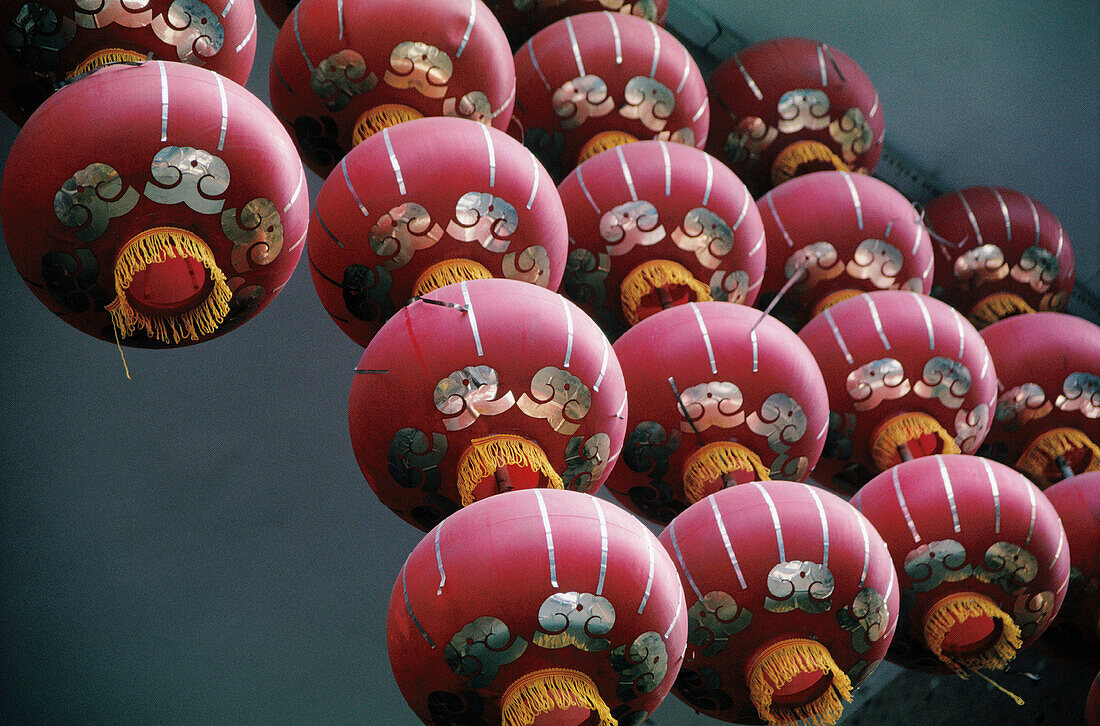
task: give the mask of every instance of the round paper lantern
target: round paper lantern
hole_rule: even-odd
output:
[[[764,271],[765,255],[764,232],[756,205],[736,175],[706,153],[685,145],[658,141],[645,141],[617,147],[611,152],[595,156],[577,167],[558,188],[569,221],[570,251],[564,292],[608,329],[616,331],[666,307],[689,301],[720,300],[751,304]]]
[[[349,408],[351,439],[361,470],[381,501],[410,523],[426,530],[462,505],[511,488],[554,487],[590,492],[599,489],[621,448],[626,426],[626,394],[621,369],[611,346],[594,322],[562,297],[529,283],[494,279],[449,285],[399,311],[376,335],[363,354],[351,392]]]
[[[924,221],[936,236],[939,249],[936,254],[935,295],[963,311],[979,329],[1007,316],[1038,311],[1064,311],[1075,279],[1072,248],[1058,219],[1045,206],[1021,192],[997,187],[973,187],[934,199],[926,206]]]
[[[576,165],[602,151],[630,141],[650,139],[671,140],[702,149],[707,135],[708,105],[705,83],[688,50],[667,31],[643,18],[625,14],[602,12],[566,17],[538,33],[515,53],[516,99],[515,117],[524,130],[524,143],[536,153],[553,176],[559,181]]]
[[[861,514],[838,496],[800,483],[777,481],[748,484],[717,492],[678,515],[659,538],[677,564],[688,602],[688,651],[673,692],[696,710],[729,722],[753,722],[757,717],[771,724],[811,723],[825,726],[836,723],[852,689],[872,673],[886,653],[898,619],[898,578],[884,542]]]
[[[308,166],[324,178],[355,144],[389,126],[424,116],[459,116],[504,129],[510,121],[515,91],[515,76],[509,45],[497,20],[480,0],[434,0],[430,3],[411,3],[404,0],[375,0],[345,3],[341,0],[302,0],[279,32],[274,46],[269,83],[272,107],[293,135]]]
[[[304,171],[290,139],[261,101],[240,86],[212,72],[179,63],[156,61],[140,65],[107,67],[51,96],[22,129],[7,160],[2,188],[3,230],[16,268],[38,298],[66,322],[93,336],[134,345],[162,347],[205,340],[232,329],[264,308],[286,284],[300,256],[308,223],[308,200]]]
[[[932,456],[905,462],[873,479],[861,489],[854,502],[886,540],[902,583],[900,623],[888,657],[906,667],[925,670],[949,670],[964,676],[979,669],[1003,669],[1018,651],[1036,640],[1058,611],[1069,583],[1070,549],[1056,510],[1037,488],[1014,470],[978,456]]]
[[[515,47],[527,41],[534,33],[567,16],[603,10],[632,15],[663,25],[668,11],[668,0],[487,0],[487,4],[496,16]]]
[[[205,67],[243,85],[248,77],[254,60],[257,23],[253,0],[35,0],[24,2],[13,0],[0,5],[0,25],[4,30],[5,53],[0,54],[0,109],[17,124],[24,124],[36,108],[60,85],[111,63],[133,64],[156,58]]]
[[[386,129],[354,148],[322,186],[316,202],[309,237],[310,265],[318,295],[334,320],[353,339],[364,347],[381,325],[409,300],[456,281],[500,276],[556,289],[565,268],[568,242],[565,213],[552,180],[528,149],[504,133],[464,119],[426,118]]]
[[[818,360],[830,395],[830,430],[821,463],[813,477],[819,482],[846,490],[899,463],[903,458],[938,453],[975,453],[989,429],[998,387],[993,362],[980,334],[956,310],[932,298],[912,292],[881,291],[843,300],[816,317],[798,334]]]
[[[1059,515],[1066,533],[1070,554],[1070,575],[1068,591],[1057,617],[1043,636],[1043,642],[1048,650],[1080,667],[1089,669],[1100,668],[1100,472],[1093,472],[1066,479],[1045,489],[1044,493]]]
[[[673,563],[652,534],[638,520],[616,506],[577,492],[535,489],[511,492],[480,501],[445,519],[414,548],[398,576],[389,604],[387,636],[391,667],[404,698],[424,723],[503,724],[589,724],[630,726],[642,723],[668,693],[682,662],[686,642],[687,616],[683,592]]]
[[[793,285],[784,295],[776,314],[801,323],[839,301],[863,292],[899,288],[926,294],[932,290],[933,252],[930,236],[907,199],[888,184],[867,176],[834,171],[809,174],[790,180],[760,198],[758,206],[766,233],[768,269],[761,284],[762,304],[789,283]]]
[[[713,102],[708,150],[726,161],[757,195],[799,174],[830,169],[871,173],[881,155],[885,125],[878,95],[864,71],[849,56],[821,42],[791,37],[770,40],[744,48],[716,69],[708,80]]]
[[[983,329],[982,335],[993,358],[1000,386],[1000,392],[986,449],[988,455],[1021,471],[1042,488],[1068,475],[1100,470],[1100,327],[1080,318],[1058,313],[1037,313],[1008,318]]]
[[[817,462],[824,445],[828,422],[828,396],[821,373],[812,353],[789,327],[748,307],[712,302],[679,307],[656,314],[628,331],[614,346],[624,374],[631,405],[622,459],[607,484],[624,505],[642,516],[664,525],[688,505],[733,484],[776,478],[804,480]]]

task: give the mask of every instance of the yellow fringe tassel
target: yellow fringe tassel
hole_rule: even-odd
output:
[[[463,507],[475,502],[474,491],[479,482],[495,473],[498,467],[506,465],[520,465],[537,472],[547,479],[547,488],[556,489],[564,489],[563,479],[552,467],[542,449],[536,444],[516,435],[495,435],[472,440],[470,445],[463,453],[458,465],[458,479],[457,483]]]
[[[138,328],[142,328],[153,338],[166,344],[178,344],[182,339],[199,340],[201,336],[215,332],[228,313],[232,293],[227,284],[225,276],[217,265],[211,250],[200,238],[188,231],[170,227],[159,227],[147,231],[131,239],[121,250],[116,260],[114,270],[116,297],[107,307],[113,324],[123,337],[129,336]],[[208,271],[213,283],[213,289],[206,299],[194,309],[177,315],[149,316],[134,310],[128,302],[126,294],[135,274],[153,264],[175,257],[188,258],[200,261]]]
[[[969,319],[979,330],[997,321],[1014,315],[1034,313],[1036,311],[1017,295],[1009,293],[996,293],[981,300],[973,306],[968,316]]]
[[[1022,646],[1020,629],[1008,615],[994,604],[988,597],[973,592],[965,592],[949,596],[932,607],[925,619],[924,628],[925,643],[928,649],[955,673],[965,678],[968,672],[983,668],[995,670],[1003,670]],[[942,645],[944,639],[952,627],[970,618],[987,616],[1001,623],[1003,631],[997,641],[980,653],[961,655],[948,655],[943,652]]]
[[[901,456],[897,449],[900,445],[928,434],[933,434],[942,442],[941,454],[961,454],[960,448],[936,419],[929,415],[921,412],[909,412],[892,417],[881,425],[873,436],[871,451],[874,462],[880,471],[886,471],[901,462]]]
[[[621,284],[620,295],[624,317],[632,325],[639,323],[637,309],[645,296],[651,294],[659,288],[676,285],[687,286],[695,295],[696,301],[703,302],[712,300],[709,286],[694,278],[686,268],[675,262],[667,260],[653,260],[641,264],[628,273]]]
[[[694,503],[704,498],[706,484],[724,474],[736,471],[751,471],[755,473],[758,481],[770,481],[770,472],[755,453],[742,445],[730,442],[712,442],[695,451],[684,464],[682,477],[684,496],[689,503]]]
[[[66,74],[66,79],[70,80],[84,75],[102,67],[118,63],[140,63],[149,59],[146,54],[119,48],[109,48],[95,52],[79,64],[71,71]]]
[[[638,141],[637,138],[625,132],[612,130],[601,132],[592,137],[582,148],[577,159],[578,165],[602,152],[619,146]]]
[[[813,316],[820,314],[825,310],[845,300],[862,294],[862,291],[853,289],[844,289],[832,293],[821,300],[815,305],[812,311]]]
[[[353,131],[352,138],[353,146],[386,128],[395,126],[403,122],[423,118],[423,114],[410,107],[400,104],[383,104],[366,111],[360,116]]]
[[[466,281],[481,279],[489,279],[494,276],[487,268],[476,261],[464,258],[456,258],[442,261],[427,268],[417,279],[413,289],[413,297],[421,296],[450,284]]]
[[[600,719],[599,726],[618,726],[618,722],[611,714],[609,708],[600,696],[593,681],[583,673],[568,669],[545,669],[525,675],[509,687],[502,699],[502,726],[530,726],[538,715],[555,710],[563,710],[578,706],[597,713]]]
[[[1015,468],[1026,474],[1039,486],[1044,489],[1052,484],[1045,472],[1046,467],[1059,456],[1063,456],[1076,449],[1085,448],[1091,452],[1091,459],[1084,472],[1100,471],[1100,448],[1085,434],[1077,429],[1065,427],[1051,430],[1041,435],[1031,442],[1016,463]]]
[[[837,665],[825,647],[816,641],[805,639],[788,639],[775,644],[758,657],[751,668],[748,683],[751,697],[760,717],[770,724],[793,724],[807,722],[816,726],[833,726],[843,713],[843,702],[851,702],[851,680]],[[776,690],[800,675],[822,670],[826,677],[831,676],[831,683],[823,694],[807,704],[773,704],[773,697]]]
[[[825,145],[819,142],[810,140],[804,140],[792,144],[784,149],[776,158],[772,165],[771,174],[773,185],[777,185],[792,178],[797,175],[811,171],[824,170],[827,166],[839,171],[849,171],[849,166],[845,163]],[[814,168],[800,172],[800,168],[807,164],[813,164]]]

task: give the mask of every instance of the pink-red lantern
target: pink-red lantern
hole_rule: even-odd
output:
[[[632,511],[664,525],[687,506],[733,484],[769,479],[804,480],[817,462],[825,442],[829,412],[826,386],[812,353],[794,332],[778,321],[745,306],[709,302],[678,307],[658,313],[631,329],[614,344],[631,400],[622,460],[608,479],[609,489]]]
[[[986,447],[987,455],[1020,470],[1041,488],[1072,474],[1100,471],[1100,327],[1080,318],[1060,313],[1037,313],[1011,317],[984,328],[982,335],[993,359],[1000,387],[996,408]]]
[[[950,670],[964,676],[980,669],[1003,669],[1019,650],[1034,642],[1058,612],[1067,589],[1070,565],[1070,548],[1056,510],[1035,486],[1013,469],[977,456],[935,456],[905,462],[876,477],[862,488],[854,501],[882,536],[890,550],[901,582],[901,619],[888,658],[907,667],[925,670]]]
[[[387,127],[423,116],[458,116],[503,129],[508,127],[515,93],[515,77],[510,48],[499,23],[481,0],[434,0],[429,3],[413,3],[402,0],[371,0],[367,2],[345,2],[341,0],[302,0],[276,37],[269,81],[272,107],[293,135],[308,166],[324,177],[355,144]]]
[[[514,46],[518,46],[530,38],[534,33],[567,16],[604,10],[637,16],[663,26],[668,10],[668,0],[487,0],[488,5],[499,20]]]
[[[1058,615],[1043,636],[1043,644],[1048,650],[1080,667],[1089,669],[1100,668],[1100,472],[1093,472],[1066,479],[1051,486],[1043,492],[1059,515],[1066,533],[1070,554],[1070,576],[1068,590]]]
[[[552,180],[528,149],[502,132],[464,119],[426,118],[388,128],[355,147],[323,184],[315,205],[309,237],[309,264],[319,297],[335,322],[353,339],[364,347],[382,324],[411,299],[453,282],[497,276],[557,289],[565,268],[568,241],[565,212]]]
[[[595,323],[562,297],[537,286],[511,280],[489,279],[449,285],[399,311],[379,332],[364,351],[350,394],[349,423],[353,447],[362,472],[382,502],[405,520],[426,530],[461,506],[510,488],[552,487],[591,492],[599,489],[621,450],[626,424],[626,390],[615,352]]]
[[[675,37],[654,23],[633,15],[605,12],[569,16],[540,31],[516,52],[516,117],[524,131],[524,143],[536,153],[553,176],[560,181],[575,166],[601,151],[632,141],[650,139],[671,140],[702,149],[707,135],[708,103],[704,80],[689,52]]]
[[[253,0],[43,0],[21,2],[14,0],[0,5],[0,28],[5,29],[4,44],[6,53],[0,54],[0,109],[17,124],[23,124],[33,112],[59,85],[113,63],[135,64],[154,58],[180,62],[212,70],[242,85],[246,82],[254,60],[257,24]],[[101,98],[99,103],[113,106],[117,99]]]
[[[286,284],[300,256],[308,224],[308,197],[304,171],[290,138],[262,102],[239,85],[212,72],[180,63],[158,62],[105,68],[51,96],[22,129],[7,160],[2,188],[3,230],[16,268],[38,298],[66,322],[95,337],[140,346],[168,346],[205,340],[230,330],[262,310]]]
[[[1061,312],[1066,308],[1074,281],[1073,250],[1059,221],[1050,210],[1037,201],[1018,191],[994,187],[972,187],[934,199],[925,208],[924,221],[936,236],[935,295],[962,311],[979,329],[1008,316],[1039,311]]]
[[[932,298],[912,292],[882,291],[849,298],[825,310],[802,329],[799,336],[815,355],[825,379],[830,401],[830,431],[821,462],[813,477],[821,483],[849,489],[853,479],[857,485],[905,459],[936,453],[974,453],[989,430],[997,392],[995,368],[980,334],[956,310]]]
[[[766,264],[764,234],[757,206],[740,180],[722,164],[698,149],[663,141],[643,141],[613,148],[582,163],[558,186],[569,223],[570,250],[564,292],[610,331],[618,330],[662,309],[682,302],[718,300],[752,304]]]
[[[852,58],[822,42],[791,37],[768,40],[741,50],[714,71],[708,80],[712,101],[709,152],[725,160],[757,195],[800,174],[825,170],[848,170],[870,174],[881,155],[885,126],[878,95],[865,72]]]
[[[577,492],[535,489],[507,493],[478,502],[446,518],[415,547],[398,575],[389,604],[387,637],[391,666],[400,690],[414,712],[424,723],[503,724],[589,724],[631,726],[644,722],[670,690],[683,658],[687,629],[686,605],[675,566],[652,534],[638,520],[616,506]]]
[[[874,671],[886,653],[898,621],[898,578],[883,540],[860,512],[835,495],[800,483],[777,481],[748,484],[717,492],[678,515],[659,538],[677,565],[688,602],[688,651],[673,693],[697,710],[726,721],[742,723],[759,718],[771,724],[811,723],[826,726],[836,723],[853,689]]]
[[[768,267],[761,285],[761,303],[769,300],[788,283],[792,285],[776,309],[779,316],[793,318],[798,325],[837,302],[860,293],[888,289],[902,289],[927,294],[932,290],[933,254],[930,236],[909,202],[891,186],[872,177],[835,171],[803,175],[782,184],[759,199],[758,206],[766,234]]]

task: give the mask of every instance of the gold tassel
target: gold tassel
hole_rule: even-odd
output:
[[[639,265],[626,275],[621,285],[620,296],[624,316],[631,325],[638,324],[637,309],[645,296],[651,294],[659,288],[675,285],[687,286],[694,294],[696,301],[703,302],[712,300],[709,286],[695,279],[687,269],[678,263],[672,261],[659,259],[646,262]]]
[[[773,185],[777,185],[792,178],[797,175],[831,168],[840,171],[850,171],[849,166],[845,163],[825,145],[819,142],[810,140],[796,142],[783,149],[772,164],[771,174]],[[804,171],[799,169],[808,164],[812,165],[811,169]]]
[[[474,491],[479,482],[487,477],[492,476],[499,467],[507,465],[523,466],[537,472],[547,480],[547,488],[556,489],[564,489],[564,484],[560,475],[553,469],[544,452],[538,445],[519,436],[505,434],[490,436],[472,440],[470,445],[463,453],[458,465],[458,477],[457,485],[463,506],[467,506],[475,502]]]
[[[617,720],[611,715],[610,710],[601,697],[593,681],[584,673],[568,669],[546,669],[530,673],[522,677],[510,686],[501,698],[502,726],[530,726],[538,715],[555,710],[564,710],[577,706],[589,709],[599,716],[599,726],[618,726]]]
[[[383,104],[366,111],[360,116],[353,131],[352,138],[353,145],[357,145],[367,138],[387,128],[395,126],[403,122],[423,118],[423,114],[410,107],[400,104]]]
[[[860,295],[863,291],[852,289],[843,289],[830,294],[818,302],[814,307],[811,314],[815,316],[823,312],[827,309],[847,299]]]
[[[71,80],[87,74],[106,66],[118,63],[142,63],[148,59],[148,55],[120,48],[109,48],[95,52],[89,56],[66,75],[66,80]]]
[[[114,270],[116,297],[107,307],[113,324],[122,337],[130,336],[137,328],[142,328],[153,338],[166,344],[178,344],[182,339],[199,340],[201,336],[215,332],[228,313],[232,293],[227,284],[225,276],[217,265],[211,250],[200,238],[188,231],[170,227],[159,227],[144,232],[128,241],[117,256]],[[134,310],[128,302],[126,294],[135,274],[153,264],[177,257],[194,259],[202,263],[213,281],[213,289],[206,299],[193,309],[176,315],[149,316]]]
[[[770,472],[757,455],[743,445],[730,442],[713,442],[696,450],[684,464],[682,477],[684,495],[689,503],[694,503],[704,498],[706,484],[722,475],[736,471],[750,471],[755,473],[758,481],[770,481]]]
[[[577,159],[578,165],[602,152],[619,146],[638,141],[638,139],[630,134],[620,131],[611,130],[598,133],[589,140],[582,148]]]
[[[941,441],[942,447],[938,453],[948,455],[962,453],[959,447],[937,420],[925,413],[919,412],[910,412],[897,415],[889,419],[880,426],[873,436],[871,450],[873,459],[880,471],[886,471],[902,462],[898,449],[900,445],[928,434],[933,434]]]
[[[1001,292],[985,297],[973,306],[969,314],[968,318],[979,330],[1002,319],[1015,315],[1032,313],[1037,312],[1020,297],[1014,294]]]
[[[417,279],[413,289],[413,297],[421,296],[450,284],[466,281],[481,279],[489,279],[494,276],[487,268],[476,261],[464,258],[456,258],[442,261],[427,268]]]
[[[1052,484],[1045,472],[1046,467],[1058,458],[1076,449],[1085,448],[1091,452],[1091,459],[1084,472],[1100,471],[1100,448],[1087,435],[1075,428],[1064,427],[1051,430],[1039,436],[1029,444],[1014,467],[1029,476],[1039,487],[1044,489]]]
[[[837,665],[825,647],[816,641],[805,639],[788,639],[774,644],[757,657],[749,673],[748,684],[751,698],[761,718],[771,724],[793,724],[806,722],[819,726],[833,726],[843,713],[843,702],[851,702],[852,687],[850,679]],[[825,677],[831,677],[831,683],[819,697],[806,704],[773,704],[773,697],[777,689],[790,682],[799,675],[821,671]]]
[[[955,594],[943,599],[931,608],[925,619],[924,628],[925,646],[955,673],[965,678],[967,673],[981,668],[1003,670],[1022,646],[1020,629],[1008,615],[998,607],[986,596],[970,592]],[[942,645],[944,639],[952,627],[968,619],[985,615],[1002,624],[1002,631],[998,640],[980,653],[947,655],[943,652]]]

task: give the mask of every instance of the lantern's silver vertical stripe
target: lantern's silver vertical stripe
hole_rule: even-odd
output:
[[[991,359],[987,348],[983,357],[983,363],[980,371],[979,378],[984,379],[989,364]]]
[[[841,350],[844,355],[846,360],[850,365],[854,363],[854,359],[847,347],[842,337],[838,327],[830,312],[828,307],[824,312],[825,317]]]
[[[693,61],[685,46],[684,49],[684,66],[681,77],[675,92],[677,95],[680,94],[690,74],[690,71]]]
[[[625,408],[627,401],[625,395],[623,401],[621,404],[614,417],[621,419],[623,410]]]
[[[958,533],[961,532],[961,527],[953,488],[945,462],[941,455],[935,455],[939,467],[942,480],[952,516],[954,532]]]
[[[162,125],[160,142],[167,142],[167,134],[169,107],[169,96],[167,76],[165,66],[163,61],[157,61],[159,69],[161,89],[161,117]]]
[[[665,190],[666,197],[671,195],[671,162],[666,141],[662,140],[658,142],[662,152],[664,168]]]
[[[295,189],[283,210],[284,215],[291,207],[296,201],[301,192],[302,189],[305,184],[304,168],[300,173],[298,182]]]
[[[750,338],[752,346],[753,363],[752,372],[754,373],[758,372],[758,342],[757,335],[753,327],[750,331]]]
[[[632,178],[632,176],[622,151],[622,145],[614,147],[619,160],[623,177],[628,187],[633,201],[638,201],[636,190]]]
[[[608,555],[608,534],[605,516],[599,499],[593,496],[591,499],[596,509],[599,521],[601,541],[601,555],[599,576],[595,594],[601,596],[604,587],[607,569]]]
[[[394,172],[399,186],[399,190],[402,195],[406,194],[406,191],[400,166],[395,154],[388,132],[388,128],[384,128],[382,134],[387,150],[391,166]]]
[[[870,543],[864,516],[858,516],[856,519],[860,529],[862,537],[864,550],[864,559],[862,571],[858,587],[861,589],[864,587],[869,567],[870,549]]]
[[[862,295],[861,297],[867,302],[872,318],[874,326],[878,335],[884,346],[885,350],[889,351],[891,347],[888,339],[885,334],[881,320],[874,302],[869,295]]]
[[[222,12],[221,17],[223,18],[227,17],[227,16],[234,4],[235,0],[229,0]]]
[[[469,318],[472,333],[475,341],[477,353],[479,357],[484,355],[482,344],[480,337],[473,305],[468,292],[467,281],[462,281],[460,285],[463,296],[467,314]]]
[[[469,42],[476,19],[477,5],[477,0],[470,0],[470,18],[459,47],[456,52],[456,59],[460,58]]]
[[[527,46],[529,50],[529,55],[537,74],[544,84],[547,90],[551,92],[552,88],[539,66],[537,59],[534,53],[532,39],[527,42]]]
[[[675,529],[675,519],[669,525],[667,530],[670,534],[670,539],[672,543],[674,552],[680,565],[680,568],[692,589],[698,600],[702,600],[703,596],[695,582],[684,559],[681,551],[679,547]]]
[[[298,19],[300,6],[295,6],[295,9],[293,13],[293,27],[296,40],[301,54],[311,74],[315,69],[304,47],[301,36]]]
[[[708,107],[708,98],[704,95],[702,98],[701,104],[694,114],[691,119],[692,122],[697,122],[704,112]]]
[[[764,196],[770,209],[773,217],[788,246],[793,248],[794,244],[792,239],[787,231],[780,218],[774,204],[773,199],[769,193]]]
[[[531,210],[535,201],[538,189],[540,177],[539,173],[540,169],[538,161],[532,153],[528,151],[532,164],[532,168],[533,184],[530,196],[526,205],[526,210]]]
[[[656,73],[661,49],[660,42],[660,37],[655,23],[650,23],[649,26],[652,36],[654,45],[651,69],[649,76],[654,79]]]
[[[921,276],[922,278],[926,278],[930,275],[934,265],[934,257],[930,255],[928,262],[923,270],[922,269]]]
[[[576,173],[578,182],[586,198],[594,210],[598,215],[602,212],[595,202],[586,185],[583,176],[583,165],[580,166],[576,167]]]
[[[1012,237],[1011,222],[1008,207],[1003,197],[996,188],[991,187],[991,190],[995,196],[1000,207],[1005,224],[1006,234],[1006,240],[1011,241]]]
[[[437,596],[441,594],[446,581],[446,576],[442,560],[440,540],[440,536],[443,522],[435,528],[434,544],[438,570],[440,575],[440,581],[437,590]]]
[[[1053,570],[1060,557],[1064,547],[1067,543],[1066,535],[1062,529],[1058,547],[1050,564],[1048,569]]]
[[[741,224],[742,224],[749,210],[750,206],[751,195],[746,191],[744,197],[743,204],[738,217],[734,224],[732,225],[732,229],[735,233]],[[710,163],[708,155],[708,167]]]
[[[857,218],[858,229],[863,231],[864,225],[861,201],[854,183],[848,172],[841,172],[849,189],[853,202]]]
[[[407,613],[410,617],[420,633],[428,643],[433,650],[436,646],[435,644],[419,622],[412,609],[407,590],[407,581],[406,577],[407,567],[407,560],[406,566],[402,568],[402,573],[401,573],[403,594]]]
[[[578,72],[578,76],[582,77],[586,74],[578,43],[572,23],[571,19],[568,15],[565,20],[573,54]]]
[[[733,57],[736,64],[740,72],[750,89],[758,100],[763,100],[763,94],[753,79],[740,59],[737,53]]]
[[[776,535],[780,561],[784,563],[787,559],[785,554],[785,550],[781,526],[777,509],[772,499],[764,487],[757,483],[753,484],[761,493],[770,511]]]
[[[995,518],[995,533],[1000,533],[1001,525],[1001,511],[998,485],[993,471],[987,459],[979,458],[985,470],[991,489],[994,504]]]
[[[342,243],[329,229],[323,220],[316,205],[315,204],[313,212],[322,229],[338,247],[343,248],[345,247]]]
[[[822,87],[827,87],[827,73],[822,44],[818,42],[816,50],[821,79],[821,83]]]
[[[929,351],[934,350],[935,346],[934,331],[930,315],[928,310],[923,300],[923,295],[913,292],[912,294],[921,311],[929,338]]]
[[[925,235],[927,231],[923,223],[917,223],[917,233],[915,236],[914,244],[911,250],[911,255],[915,256],[918,252]]]
[[[648,532],[644,532],[647,550],[649,564],[648,577],[643,596],[638,608],[638,614],[642,614],[646,606],[651,593],[655,570],[655,554],[653,544],[653,539]]]
[[[965,336],[962,316],[954,308],[950,308],[956,324],[956,328],[959,336],[958,360],[962,363],[965,347]]]
[[[598,392],[606,373],[609,356],[610,346],[605,336],[603,342],[603,354],[600,372],[593,386],[593,391]]]
[[[704,157],[707,171],[705,188],[702,203],[704,207],[709,203],[709,198],[712,192],[714,172],[710,154]]]
[[[976,218],[970,206],[962,192],[957,192],[956,194],[965,210],[976,235],[977,243],[976,247],[984,245],[984,241]]]
[[[712,374],[717,374],[716,361],[708,330],[696,303],[692,302],[689,304],[694,313],[707,350]]]
[[[921,538],[916,528],[902,491],[899,477],[897,467],[893,467],[891,470],[894,488],[897,500],[915,543],[919,543]]]
[[[558,587],[555,552],[551,525],[541,491],[536,488],[534,490],[540,511],[546,539],[549,560],[550,578],[551,586]]]
[[[615,48],[616,61],[616,65],[621,65],[623,61],[620,32],[617,26],[614,14],[605,11],[604,14],[608,19],[611,25]]]
[[[872,106],[868,113],[868,118],[872,117],[877,113],[880,104],[879,97],[876,90]]]
[[[490,174],[490,178],[489,185],[491,188],[495,186],[495,177],[496,167],[495,150],[493,142],[487,125],[481,124],[480,127],[484,137],[487,146]]]
[[[236,46],[235,51],[236,53],[240,53],[250,41],[257,30],[257,20],[254,15],[252,25],[248,33],[242,41]]]
[[[888,578],[888,583],[887,588],[885,592],[884,598],[884,602],[888,602],[891,594],[892,594],[892,590],[894,582],[894,578],[890,577],[892,578]]]
[[[1039,245],[1041,237],[1040,234],[1040,221],[1037,209],[1032,199],[1024,194],[1024,197],[1028,205],[1031,212],[1035,233],[1034,245]]]
[[[854,505],[856,509],[862,512],[862,508],[861,501],[862,489],[856,493],[855,499],[849,501]]]
[[[573,320],[569,306],[564,296],[558,296],[561,302],[564,310],[567,324],[567,347],[564,360],[564,368],[569,368],[574,339],[574,329]]]
[[[1027,489],[1029,497],[1031,511],[1029,528],[1027,536],[1025,540],[1025,546],[1029,545],[1034,531],[1037,513],[1037,506],[1033,486],[1028,486]]]
[[[343,5],[343,0],[337,0],[338,28],[338,39],[342,40],[344,36],[344,28]]]
[[[514,83],[509,93],[509,94],[497,109],[491,112],[490,116],[491,120],[496,118],[514,101],[516,90]]]
[[[747,585],[735,554],[725,526],[715,497],[706,497],[710,502],[713,514],[728,556],[737,576],[742,589],[747,589]]]
[[[292,252],[304,243],[308,235],[308,226],[299,239],[287,248],[287,252]],[[285,282],[277,288],[272,291],[276,295],[286,284]]]
[[[827,568],[828,566],[829,540],[829,535],[827,517],[823,504],[816,490],[811,487],[806,487],[813,498],[818,511],[822,530],[823,546],[822,565]]]
[[[1057,246],[1055,252],[1055,258],[1059,257],[1063,247],[1064,239],[1064,230],[1060,225],[1059,227],[1058,239]]]
[[[369,218],[369,213],[353,186],[348,173],[346,165],[346,156],[341,159],[340,165],[346,185],[354,201],[365,218]]]
[[[684,608],[685,600],[683,589],[680,587],[677,591],[677,603],[675,611],[675,616],[667,629],[663,635],[664,640],[668,640],[672,631],[678,623],[681,613]]]
[[[217,148],[220,151],[224,149],[225,140],[227,132],[228,122],[228,102],[223,82],[219,73],[214,75],[218,87],[221,105],[221,123],[219,140]]]
[[[750,250],[748,254],[750,257],[756,254],[762,247],[765,242],[766,236],[764,232],[762,231],[759,238],[754,245]],[[756,285],[759,285],[762,280],[762,279],[757,281]]]
[[[820,439],[826,436],[829,428],[829,422],[827,417],[825,422],[815,439],[815,441]]]

